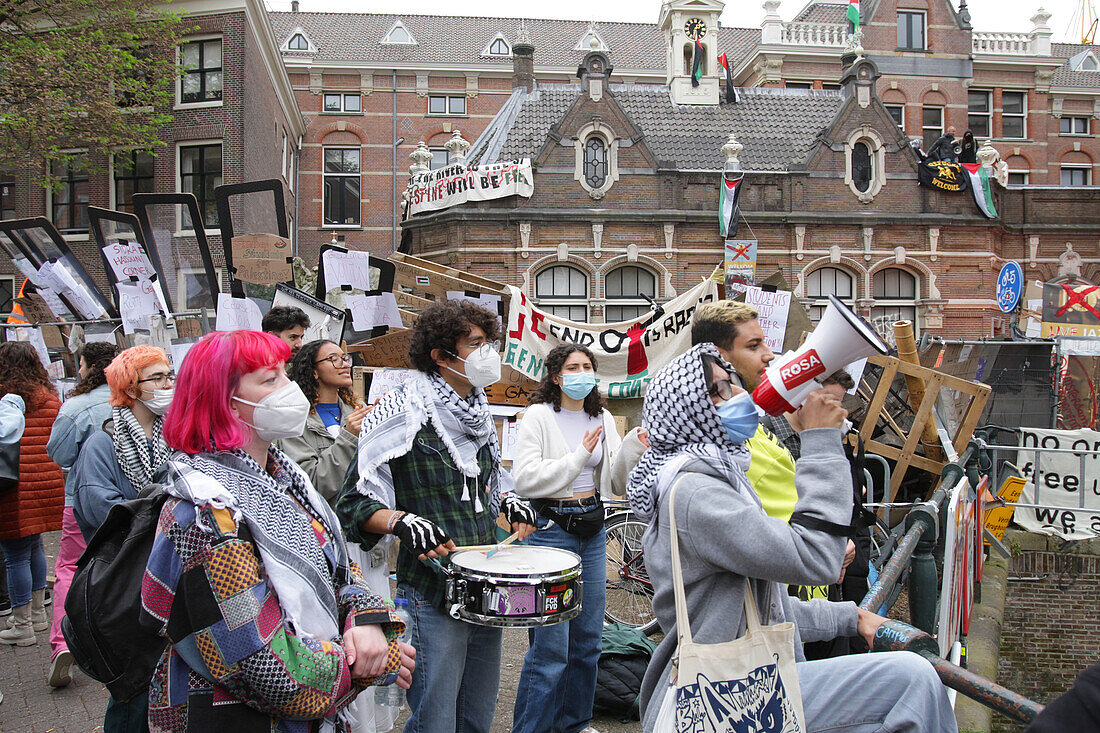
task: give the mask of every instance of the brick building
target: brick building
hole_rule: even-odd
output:
[[[192,6],[183,2],[175,9],[186,11],[187,25],[196,29],[185,37],[179,51],[181,63],[189,68],[176,85],[171,104],[164,110],[174,117],[159,134],[165,146],[150,154],[119,151],[109,161],[95,161],[106,173],[91,173],[78,166],[59,171],[63,187],[57,192],[48,192],[36,183],[41,171],[9,171],[1,182],[4,218],[43,216],[50,217],[106,293],[102,262],[90,237],[87,205],[132,212],[132,193],[195,192],[218,274],[225,281],[214,189],[217,185],[263,179],[282,179],[288,202],[294,202],[295,151],[306,127],[293,96],[263,0],[220,0],[216,3]],[[150,214],[169,277],[172,302],[178,308],[188,307],[188,291],[194,292],[195,273],[186,260],[202,265],[194,251],[196,241],[187,217],[173,205]],[[13,288],[18,288],[10,262],[0,262],[0,305],[7,313]],[[247,224],[253,209],[236,203],[233,218],[242,217],[239,227]],[[173,264],[165,255],[168,243],[184,260]],[[127,168],[117,164],[121,155],[133,159]],[[271,231],[274,222],[263,221],[261,231]]]

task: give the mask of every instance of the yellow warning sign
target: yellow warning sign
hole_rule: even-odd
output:
[[[997,506],[986,511],[985,528],[999,540],[1003,540],[1004,535],[1008,525],[1012,518],[1015,507],[1007,507]],[[1027,480],[1018,476],[1010,476],[1004,481],[997,496],[1007,503],[1014,503],[1019,500],[1023,488]],[[992,502],[992,498],[987,493],[983,500]]]

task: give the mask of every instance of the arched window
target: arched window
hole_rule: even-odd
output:
[[[303,33],[296,33],[291,38],[287,44],[287,48],[290,50],[299,50],[304,51],[309,49],[309,44]]]
[[[866,142],[860,141],[853,146],[852,157],[852,172],[853,184],[859,192],[867,192],[873,178],[872,160],[870,148]]]
[[[605,311],[605,322],[612,323],[639,319],[651,309],[648,302],[643,296],[656,299],[656,276],[648,270],[633,265],[620,267],[608,273],[605,279],[605,293],[607,300]]]
[[[875,273],[872,277],[872,293],[875,303],[871,310],[872,322],[881,334],[892,334],[892,323],[899,320],[910,320],[914,326],[914,332],[918,331],[916,302],[918,290],[916,277],[907,271],[897,268],[886,268]]]
[[[535,279],[535,299],[537,307],[551,314],[574,321],[586,322],[588,318],[588,279],[585,273],[574,267],[566,265],[555,265],[540,272]]]
[[[502,38],[497,37],[489,46],[489,55],[500,56],[508,56],[511,52],[508,43]]]
[[[584,150],[584,179],[589,186],[594,189],[601,189],[607,181],[608,167],[607,145],[603,138],[597,135],[593,135],[586,140]]]
[[[810,318],[816,325],[828,304],[828,296],[833,295],[850,307],[854,307],[855,290],[852,276],[843,270],[832,267],[824,267],[810,273],[807,277],[806,286],[806,297],[812,299],[809,309]]]

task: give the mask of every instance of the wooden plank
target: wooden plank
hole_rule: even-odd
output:
[[[895,378],[897,367],[896,363],[892,364],[887,363],[879,366],[884,366],[884,371],[879,381],[865,415],[863,424],[860,430],[860,435],[866,444],[869,441],[888,394],[889,388]]]
[[[387,258],[396,263],[403,263],[424,270],[428,270],[443,275],[458,278],[474,284],[472,288],[484,292],[491,292],[495,293],[506,291],[506,284],[500,281],[490,279],[465,271],[460,270],[426,259],[402,253],[395,253]]]
[[[984,410],[985,405],[991,392],[991,386],[982,384],[977,386],[985,387],[980,394],[974,395],[964,414],[962,421],[954,439],[954,443],[957,452],[961,454],[970,440]]]
[[[408,358],[408,348],[412,333],[412,329],[397,329],[379,337],[373,338],[361,343],[348,345],[346,350],[358,352],[362,354],[367,366],[403,368],[411,368]]]
[[[928,383],[924,396],[904,445],[903,453],[892,476],[890,501],[893,501],[919,444],[920,444],[924,426],[932,417],[932,413],[941,384],[938,373]]]

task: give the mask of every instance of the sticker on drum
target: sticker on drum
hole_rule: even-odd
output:
[[[489,606],[492,611],[503,616],[529,615],[536,612],[536,590],[534,586],[516,586],[512,587],[499,587],[489,593]]]

